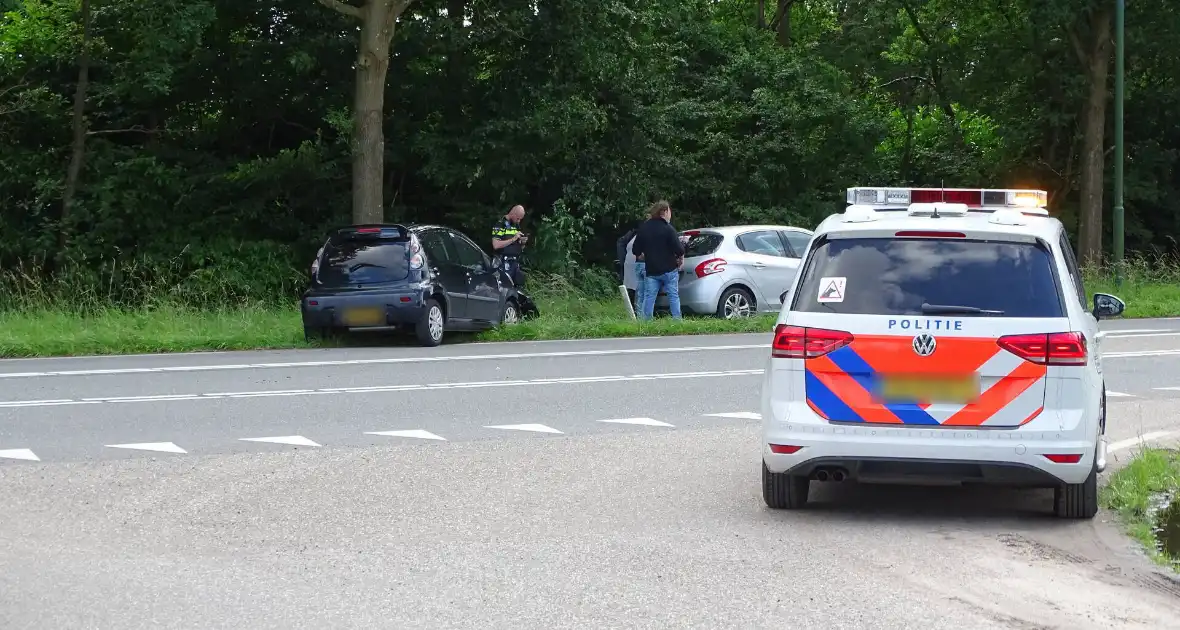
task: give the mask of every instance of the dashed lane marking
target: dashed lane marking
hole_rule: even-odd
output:
[[[535,432],[554,434],[562,434],[564,432],[542,424],[527,424],[499,425],[484,426],[484,428],[492,429],[522,431]]]
[[[106,445],[107,448],[129,449],[184,454],[188,453],[184,449],[171,442],[158,442],[154,443],[138,443],[122,444]]]
[[[4,450],[0,450],[0,458],[13,459],[31,461],[40,461],[39,457],[30,449],[6,449]]]
[[[744,412],[730,412],[705,414],[706,416],[711,417],[738,419],[761,420],[761,414],[759,413],[743,411]]]
[[[227,392],[108,397],[71,399],[0,401],[0,408],[23,408],[30,407],[130,403],[153,403],[272,397],[406,392],[478,388],[618,382],[762,375],[764,369],[650,374],[614,375],[495,381],[418,384],[382,386],[240,392]]]
[[[364,434],[392,437],[400,437],[421,439],[445,441],[447,439],[428,431],[417,429],[411,430],[397,430],[387,431],[367,432]]]
[[[321,445],[305,437],[297,435],[291,436],[281,436],[253,438],[240,438],[241,441],[272,443],[296,446],[301,446],[320,447]]]
[[[1126,393],[1111,391],[1107,391],[1106,393],[1108,397],[1135,397],[1134,395]]]
[[[614,424],[637,425],[647,426],[668,427],[674,427],[674,425],[651,418],[643,417],[630,418],[610,419],[599,420],[597,422]]]

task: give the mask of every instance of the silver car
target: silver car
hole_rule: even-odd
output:
[[[685,258],[678,282],[682,311],[695,314],[712,314],[724,318],[747,317],[757,313],[778,312],[782,307],[781,296],[792,284],[803,256],[813,236],[811,231],[796,227],[759,225],[755,226],[734,226],[694,229],[681,232],[682,239],[687,237]],[[624,266],[624,282],[634,302],[636,281],[632,239],[627,246],[627,256]],[[662,291],[657,298],[657,308],[667,308],[667,297]]]

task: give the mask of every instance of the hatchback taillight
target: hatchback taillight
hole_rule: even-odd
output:
[[[1085,366],[1088,361],[1086,342],[1084,335],[1077,331],[1043,334],[1007,335],[996,340],[999,346],[1023,359],[1037,364],[1067,366]]]
[[[724,271],[727,264],[727,260],[720,258],[713,258],[702,262],[695,267],[695,273],[698,278],[703,278],[706,276]]]
[[[807,328],[781,324],[776,327],[772,347],[772,358],[814,358],[822,356],[848,345],[854,340],[854,336],[849,332],[816,328]]]

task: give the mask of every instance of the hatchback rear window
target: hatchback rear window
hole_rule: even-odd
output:
[[[377,235],[336,235],[331,238],[325,248],[317,276],[322,285],[332,287],[393,282],[405,279],[409,272],[408,240]]]
[[[716,233],[703,232],[690,236],[688,241],[685,246],[685,257],[688,258],[710,255],[716,251],[725,238],[721,235]]]
[[[1064,309],[1051,253],[1041,244],[953,239],[860,238],[822,240],[814,250],[805,267],[805,275],[793,300],[792,311],[822,313],[900,315],[940,314],[926,305],[973,308],[992,311],[981,315],[996,317],[1063,317]]]

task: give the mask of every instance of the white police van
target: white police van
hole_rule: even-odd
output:
[[[1098,510],[1097,475],[1105,466],[1105,397],[1098,318],[1121,315],[1126,305],[1111,294],[1085,295],[1078,266],[1062,223],[1047,213],[1047,193],[1035,190],[850,188],[846,212],[828,217],[817,229],[778,320],[762,386],[763,496],[770,508],[795,509],[805,506],[811,482],[854,480],[891,483],[935,480],[1055,489],[1055,514],[1067,518],[1092,518]]]

